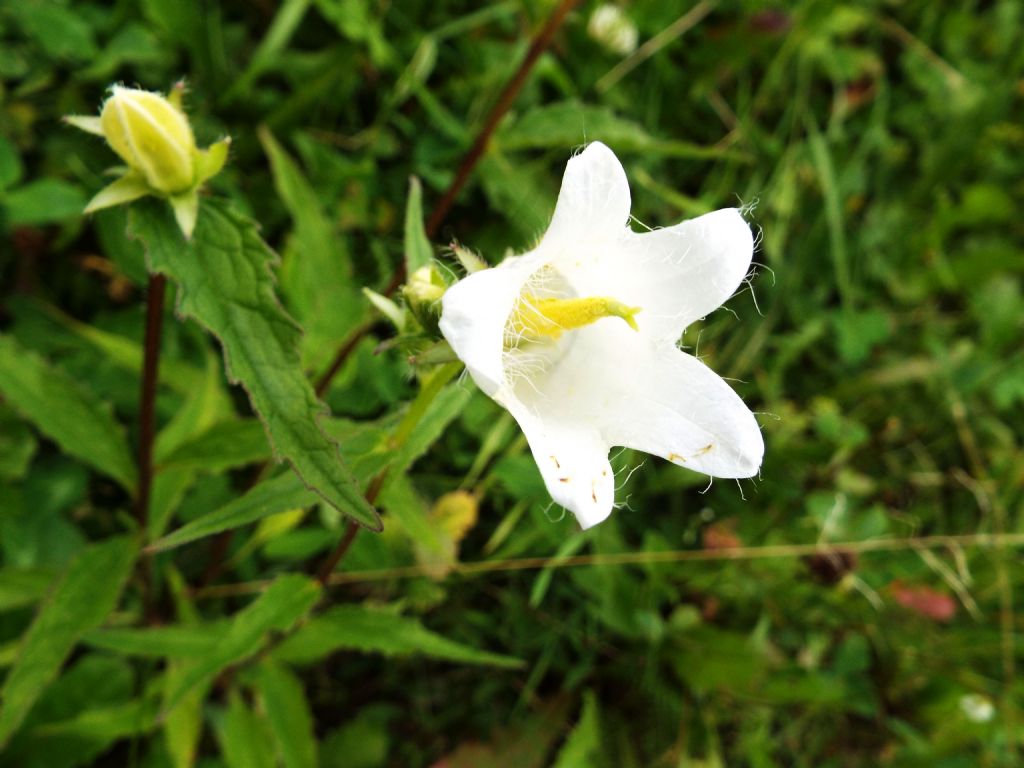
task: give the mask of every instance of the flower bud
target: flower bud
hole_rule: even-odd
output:
[[[438,330],[437,324],[441,313],[441,305],[440,300],[447,288],[444,278],[433,263],[418,269],[411,275],[402,290],[402,294],[411,313],[424,329],[432,333]]]
[[[85,208],[87,214],[113,206],[129,203],[143,196],[152,195],[167,199],[186,239],[190,238],[196,224],[199,208],[199,190],[206,181],[221,171],[227,159],[231,139],[226,137],[205,149],[198,149],[188,120],[180,106],[185,83],[179,82],[166,97],[158,93],[112,85],[111,95],[104,104],[100,116],[70,115],[64,118],[66,122],[91,134],[105,138],[108,144],[127,164],[118,177],[94,196]]]
[[[112,149],[133,169],[142,174],[149,186],[158,192],[173,193],[185,191],[193,186],[195,178],[194,162],[196,146],[191,128],[185,115],[161,94],[118,86],[113,86],[111,95],[104,104],[100,117],[103,134]]]
[[[619,6],[611,4],[604,4],[595,9],[588,23],[587,29],[589,36],[610,51],[622,55],[628,55],[636,49],[638,41],[638,30],[635,24]]]

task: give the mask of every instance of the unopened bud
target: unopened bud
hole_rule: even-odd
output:
[[[185,238],[190,237],[195,225],[199,206],[198,191],[202,184],[221,170],[227,158],[230,140],[225,138],[203,151],[197,148],[191,126],[180,105],[184,84],[179,83],[167,97],[159,93],[114,85],[99,117],[74,115],[64,118],[67,122],[87,132],[102,136],[127,165],[127,171],[92,198],[85,209],[87,213],[130,202],[145,195],[156,195],[168,199]]]
[[[191,128],[185,115],[161,94],[142,90],[113,86],[111,95],[104,104],[100,118],[104,136],[111,147],[129,166],[142,174],[150,187],[161,192],[176,193],[189,189],[194,184],[194,160],[196,145]]]
[[[418,269],[411,275],[402,290],[402,294],[411,313],[425,330],[432,332],[437,332],[441,309],[441,299],[447,289],[447,285],[438,269],[432,263]]]
[[[636,26],[633,22],[619,6],[610,3],[602,5],[595,9],[588,23],[587,31],[590,37],[612,52],[622,55],[630,54],[636,49],[638,41],[638,31]]]

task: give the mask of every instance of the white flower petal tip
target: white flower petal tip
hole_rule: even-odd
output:
[[[607,146],[600,142],[592,142],[580,153],[568,161],[552,220],[544,239],[551,246],[561,240],[567,241],[565,245],[584,243],[613,238],[627,231],[631,200],[626,174],[619,160]]]
[[[719,307],[742,284],[751,263],[754,242],[751,229],[736,208],[724,209],[663,229],[637,234],[628,227],[630,192],[623,167],[608,146],[594,142],[568,162],[551,226],[534,250],[469,275],[446,291],[442,299],[440,330],[479,386],[510,412],[523,429],[552,500],[571,511],[585,530],[607,519],[615,505],[615,478],[607,457],[612,446],[623,446],[653,454],[683,467],[722,479],[757,476],[765,449],[762,434],[754,415],[727,383],[704,364],[675,346],[685,326]]]

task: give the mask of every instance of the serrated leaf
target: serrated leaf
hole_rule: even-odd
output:
[[[52,366],[33,352],[23,349],[10,337],[0,336],[0,393],[14,409],[31,422],[38,430],[58,444],[64,451],[118,482],[130,493],[135,488],[136,472],[124,433],[107,408],[103,407],[94,396],[60,370]]]
[[[127,537],[117,537],[88,547],[72,561],[22,639],[21,649],[0,693],[0,748],[4,745],[19,726],[40,694],[56,675],[64,661],[84,633],[98,626],[115,607],[133,566],[137,550],[136,542]]]
[[[353,276],[351,259],[343,239],[338,236],[326,215],[319,197],[296,163],[267,129],[261,127],[257,133],[271,163],[275,187],[292,217],[295,227],[283,253],[280,274],[281,290],[287,302],[306,332],[303,342],[303,360],[309,360],[315,355],[331,355],[365,314],[365,306]],[[323,367],[316,361],[314,367]]]
[[[404,227],[404,248],[406,275],[411,276],[419,269],[430,265],[433,258],[433,251],[424,227],[422,200],[422,187],[418,178],[410,176]]]
[[[265,429],[262,423],[254,419],[220,421],[188,441],[182,443],[160,460],[160,467],[187,467],[214,473],[219,473],[269,459],[271,452]]]
[[[149,550],[156,551],[173,548],[223,531],[240,527],[281,513],[311,506],[320,498],[305,487],[298,478],[289,472],[275,478],[269,479],[252,488],[241,497],[195,519],[168,535],[150,545]],[[365,484],[388,463],[390,455],[378,449],[385,428],[380,424],[354,422],[338,419],[325,422],[326,431],[341,443],[343,456],[348,459],[358,483]]]
[[[278,751],[285,768],[315,768],[317,764],[317,744],[314,734],[313,716],[305,696],[302,682],[286,667],[269,659],[259,665],[256,676],[256,686],[278,747]]]
[[[228,630],[219,644],[203,659],[185,671],[175,687],[168,694],[165,701],[165,709],[172,709],[180,699],[196,686],[207,683],[229,665],[240,663],[258,652],[264,645],[270,632],[286,632],[311,609],[320,597],[321,587],[309,578],[295,574],[279,576],[260,596],[233,617]]]
[[[320,499],[305,487],[300,478],[291,473],[285,473],[257,485],[240,497],[217,509],[194,520],[151,544],[146,550],[154,552],[167,550],[211,535],[243,526],[272,515],[301,507],[309,507]]]
[[[363,496],[352,474],[344,467],[336,444],[325,436],[318,423],[325,410],[301,370],[298,351],[301,331],[276,300],[271,272],[274,255],[258,235],[255,224],[224,203],[206,199],[192,240],[185,243],[167,207],[151,200],[133,205],[129,228],[146,246],[150,269],[170,276],[179,285],[178,312],[194,319],[220,339],[230,379],[244,385],[254,409],[263,421],[277,454],[288,460],[298,475],[329,504],[371,530],[380,530],[380,518]]]
[[[396,656],[422,655],[460,663],[489,665],[514,669],[523,665],[520,660],[507,656],[479,650],[447,638],[423,627],[418,620],[402,616],[390,610],[375,609],[360,605],[342,605],[333,607],[321,615],[313,618],[274,650],[273,655],[278,660],[297,664],[310,663],[339,650],[350,650]]]
[[[215,731],[224,761],[228,768],[274,768],[275,764],[273,745],[269,726],[264,719],[247,708],[238,691],[232,689],[229,699],[228,710],[215,720]]]

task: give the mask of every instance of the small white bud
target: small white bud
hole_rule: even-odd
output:
[[[619,6],[609,3],[597,7],[591,16],[587,28],[589,36],[610,51],[624,56],[633,52],[637,48],[639,34],[636,26]]]

